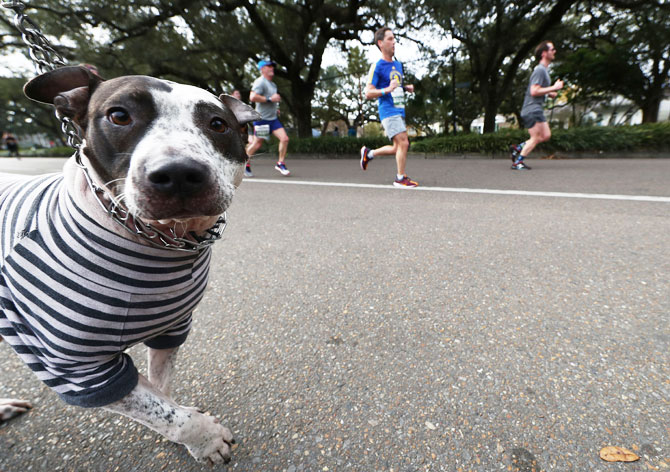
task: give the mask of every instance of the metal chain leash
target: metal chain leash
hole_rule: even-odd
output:
[[[208,247],[221,238],[227,224],[225,213],[219,217],[215,225],[206,231],[205,237],[190,233],[191,239],[178,236],[173,228],[169,229],[169,234],[154,228],[151,224],[145,223],[135,217],[119,202],[112,195],[108,195],[104,189],[94,183],[82,158],[81,147],[83,143],[81,129],[74,121],[67,117],[61,116],[56,112],[56,117],[60,120],[62,131],[66,137],[68,145],[75,149],[75,162],[83,171],[88,184],[96,199],[103,209],[115,221],[120,224],[131,233],[141,237],[154,246],[161,248],[190,252],[197,252]],[[17,0],[0,2],[0,6],[14,11],[13,23],[21,34],[23,41],[29,46],[30,54],[38,74],[49,72],[66,65],[64,58],[51,45],[40,29],[25,13],[25,4]],[[106,204],[103,200],[110,200],[110,205]]]
[[[61,55],[52,47],[47,39],[42,33],[39,27],[24,13],[25,5],[19,0],[1,2],[2,7],[13,10],[15,14],[13,21],[15,26],[21,34],[24,42],[30,47],[30,55],[34,62],[37,70],[39,74],[50,71],[65,65],[65,61]]]
[[[66,65],[65,61],[61,54],[53,48],[48,40],[34,21],[24,13],[26,8],[25,4],[17,0],[10,1],[2,1],[0,5],[5,8],[14,11],[13,23],[19,32],[25,44],[28,45],[30,56],[34,63],[38,75]],[[71,119],[56,115],[61,122],[61,128],[66,137],[68,145],[72,147],[78,151],[82,143],[81,130]]]

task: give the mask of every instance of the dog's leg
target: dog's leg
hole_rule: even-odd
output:
[[[172,398],[171,392],[172,388],[171,380],[177,358],[179,347],[170,349],[158,349],[148,348],[148,368],[149,374],[148,378],[150,383],[167,396]],[[183,407],[198,412],[204,412],[195,407]]]
[[[167,396],[171,397],[171,379],[175,364],[179,347],[171,349],[158,349],[148,348],[148,378],[150,383]]]
[[[232,434],[228,429],[219,424],[217,419],[180,406],[149,382],[144,376],[140,375],[138,385],[127,395],[122,399],[103,408],[131,418],[161,434],[171,441],[185,445],[193,457],[199,461],[210,461],[214,463],[228,462],[230,458],[231,445],[234,441]]]
[[[6,421],[25,412],[33,406],[30,403],[24,400],[0,398],[0,422]]]

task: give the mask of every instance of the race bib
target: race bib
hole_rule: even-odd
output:
[[[270,136],[270,125],[268,124],[264,124],[262,125],[255,125],[254,128],[255,135],[260,138],[266,138]]]
[[[403,86],[399,86],[392,91],[391,96],[393,100],[393,106],[396,108],[405,108],[405,96]]]

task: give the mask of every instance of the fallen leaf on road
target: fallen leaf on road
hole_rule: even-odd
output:
[[[634,453],[624,448],[613,446],[609,446],[604,448],[600,452],[600,458],[608,462],[632,462],[636,461],[640,459],[640,457]]]

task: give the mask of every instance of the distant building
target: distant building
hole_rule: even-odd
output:
[[[588,108],[581,106],[574,106],[569,105],[551,110],[547,110],[546,115],[555,126],[569,127],[574,122],[583,125],[588,124],[600,126],[637,125],[642,123],[643,114],[639,107],[631,101],[621,96],[617,96],[608,102],[602,102]],[[658,122],[663,122],[670,121],[670,97],[662,101],[659,108],[658,118]]]
[[[484,117],[480,116],[471,122],[471,132],[476,133],[483,134],[484,124]],[[499,129],[512,127],[511,123],[502,115],[498,114],[495,119],[495,131],[498,131]]]

